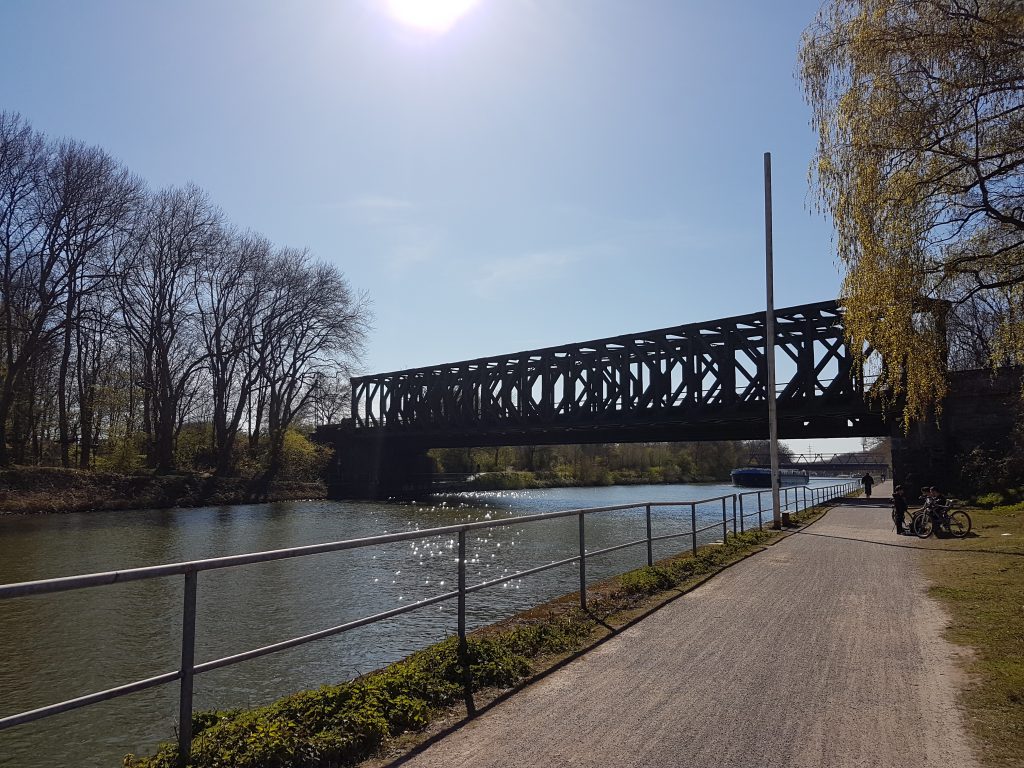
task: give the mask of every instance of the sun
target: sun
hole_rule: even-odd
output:
[[[476,5],[479,0],[385,0],[390,15],[401,23],[427,31],[437,33],[444,33]]]

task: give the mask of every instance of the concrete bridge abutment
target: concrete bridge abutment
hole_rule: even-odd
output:
[[[951,373],[948,392],[938,418],[915,423],[906,434],[901,421],[894,417],[891,426],[893,477],[895,483],[904,485],[909,492],[916,492],[923,486],[938,486],[944,491],[967,492],[987,485],[987,472],[992,477],[1014,449],[1014,432],[1021,414],[1022,372],[1018,369],[1002,369],[998,371],[978,370]]]
[[[348,425],[330,425],[318,429],[314,439],[335,449],[335,453],[327,472],[328,497],[336,499],[379,499],[408,495],[429,483],[429,477],[436,471],[435,463],[427,454],[427,448],[417,444],[378,434],[359,433]]]

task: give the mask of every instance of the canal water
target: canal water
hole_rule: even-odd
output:
[[[688,501],[734,493],[733,486],[701,484],[558,489],[457,494],[418,504],[314,501],[185,509],[103,512],[0,519],[0,584],[275,549],[544,512],[650,501]],[[356,619],[456,588],[457,542],[453,536],[441,537],[199,573],[196,663],[237,653]],[[183,576],[0,601],[0,717],[175,670],[179,664]],[[294,691],[347,680],[380,667],[456,632],[454,600],[319,641],[195,677],[196,710],[255,706]],[[118,766],[126,753],[147,754],[175,733],[178,684],[170,684],[0,732],[0,767]],[[468,538],[469,585],[572,556],[579,547],[575,517],[473,531]],[[578,568],[568,565],[474,593],[467,598],[468,624],[477,628],[578,587]],[[593,550],[646,537],[643,507],[588,516],[586,525],[587,549]],[[588,580],[593,581],[646,564],[646,548],[637,546],[587,560]],[[653,508],[653,535],[690,530],[689,506]],[[721,519],[722,505],[718,501],[698,507],[698,526]],[[687,549],[689,537],[655,543],[656,558]],[[702,543],[721,539],[721,528],[701,534]],[[837,482],[814,478],[815,486]]]

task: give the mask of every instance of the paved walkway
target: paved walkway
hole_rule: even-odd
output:
[[[955,665],[958,650],[941,639],[945,618],[937,603],[927,597],[916,550],[892,532],[887,483],[875,491],[878,506],[860,505],[835,508],[814,525],[728,570],[561,669],[515,695],[401,764],[410,768],[574,766],[677,768],[688,766],[761,768],[976,767],[954,698],[963,680]]]

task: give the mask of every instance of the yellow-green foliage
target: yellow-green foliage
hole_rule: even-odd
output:
[[[321,478],[330,456],[330,449],[314,443],[301,433],[293,429],[288,429],[284,436],[282,455],[282,477],[286,479],[305,481],[315,481]]]
[[[842,297],[847,309],[847,329],[857,351],[870,344],[885,360],[875,392],[889,399],[906,396],[906,419],[925,416],[945,395],[944,322],[969,318],[982,337],[979,344],[960,336],[954,347],[972,346],[964,364],[1002,363],[1024,360],[1024,189],[1021,169],[1024,156],[1024,11],[1020,3],[998,0],[963,5],[924,0],[827,0],[815,21],[805,33],[800,56],[801,75],[820,143],[812,170],[821,203],[836,225],[838,254],[846,268]]]
[[[185,470],[200,471],[212,469],[214,459],[211,447],[213,429],[210,423],[191,423],[183,425],[179,432],[175,445],[175,466]]]

